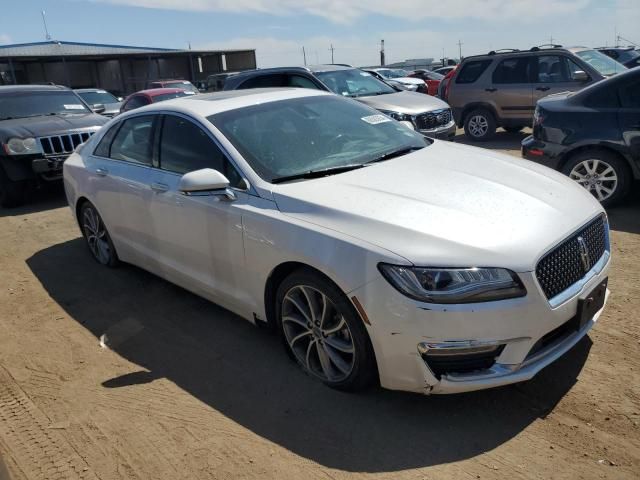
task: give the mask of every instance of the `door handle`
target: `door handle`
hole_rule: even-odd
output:
[[[95,172],[97,176],[103,177],[107,176],[109,172],[107,169],[101,168],[97,168]]]
[[[495,92],[498,90],[495,88],[486,88],[485,91],[490,92]]]
[[[169,186],[165,184],[161,183],[153,182],[150,186],[153,191],[159,193],[165,192],[169,190]]]
[[[536,90],[541,91],[546,91],[550,89],[550,87],[537,87]]]

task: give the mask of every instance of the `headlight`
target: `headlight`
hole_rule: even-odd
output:
[[[412,120],[411,116],[406,114],[401,113],[392,111],[380,110],[381,112],[382,113],[398,121],[406,121],[411,122]]]
[[[385,264],[380,264],[379,269],[387,281],[404,295],[422,302],[451,304],[456,303],[475,303],[519,297],[526,295],[526,290],[515,273],[505,269],[497,268],[429,268],[400,266]]]
[[[7,154],[14,155],[41,153],[41,149],[36,139],[30,137],[28,138],[13,138],[9,139],[5,145],[5,150]]]

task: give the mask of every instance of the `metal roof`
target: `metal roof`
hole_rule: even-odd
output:
[[[44,42],[39,42],[5,45],[0,45],[0,58],[5,57],[45,57],[50,56],[54,57],[69,56],[90,56],[140,54],[185,53],[197,54],[202,53],[209,53],[212,51],[171,49],[163,48],[130,46],[61,41],[46,41]],[[241,51],[253,51],[245,49],[243,50],[224,50],[224,52]]]

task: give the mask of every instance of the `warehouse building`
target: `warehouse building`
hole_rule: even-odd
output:
[[[149,81],[164,79],[186,79],[197,85],[206,81],[209,75],[257,68],[255,50],[180,50],[58,41],[40,42],[0,46],[0,84],[26,84],[53,83],[76,88],[96,87],[106,89],[117,95],[123,96],[145,88]]]

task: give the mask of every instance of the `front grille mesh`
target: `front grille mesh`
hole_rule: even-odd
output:
[[[41,137],[39,139],[42,149],[45,155],[50,155],[71,154],[77,146],[87,141],[94,132],[77,132],[79,133],[74,133],[51,136]]]
[[[604,217],[600,216],[562,242],[539,261],[536,270],[536,276],[547,298],[551,299],[581,279],[597,262],[603,255],[607,247],[606,232]],[[585,243],[588,254],[587,269],[583,263],[578,237],[582,237]]]
[[[450,122],[452,117],[450,109],[444,109],[436,111],[430,112],[418,115],[415,118],[416,128],[419,130],[428,130],[440,127],[445,125]]]

